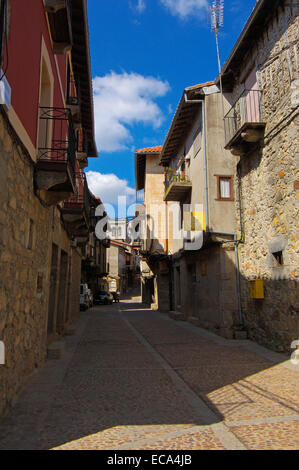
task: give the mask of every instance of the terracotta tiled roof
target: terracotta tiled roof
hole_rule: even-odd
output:
[[[210,81],[208,82],[204,82],[206,83],[199,84],[192,86],[186,88],[187,91],[190,91],[203,88],[204,87],[211,86],[215,84],[215,81]]]
[[[163,147],[162,145],[158,146],[157,146],[145,148],[137,150],[136,151],[135,153],[157,153],[161,152],[161,151]]]

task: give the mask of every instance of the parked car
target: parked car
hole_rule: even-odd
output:
[[[106,304],[104,305],[110,304],[110,306],[113,302],[113,296],[110,292],[106,291],[99,291],[94,297],[94,304]]]
[[[114,301],[115,302],[119,302],[120,298],[120,293],[118,292],[112,292],[113,297]]]
[[[87,310],[90,306],[90,301],[88,285],[84,283],[81,283],[80,288],[80,310]]]

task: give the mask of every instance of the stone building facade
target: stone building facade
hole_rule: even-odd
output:
[[[298,2],[260,0],[256,6],[222,71],[226,113],[225,120],[226,132],[226,146],[236,157],[235,193],[236,207],[236,228],[239,240],[242,310],[249,337],[273,349],[289,351],[292,342],[299,339],[299,318],[298,285],[299,272],[298,217],[299,188],[298,177],[299,162],[298,145],[299,126],[298,105],[299,78],[298,73]],[[260,292],[257,296],[250,288],[256,281],[260,282]]]
[[[150,306],[154,309],[158,309],[162,312],[168,312],[170,309],[170,287],[169,276],[168,257],[167,253],[169,240],[167,230],[168,226],[167,209],[167,204],[164,200],[164,169],[159,165],[160,153],[163,146],[156,146],[142,149],[135,151],[135,158],[136,191],[144,191],[144,206],[139,210],[140,228],[140,234],[142,242],[140,253],[141,263],[141,291],[142,301]]]
[[[0,336],[5,345],[6,364],[0,367],[0,413],[11,404],[16,397],[26,377],[43,364],[47,355],[47,347],[51,342],[64,334],[66,327],[76,321],[78,313],[81,271],[81,248],[74,248],[63,226],[59,210],[55,207],[47,207],[34,195],[34,166],[26,150],[18,139],[6,118],[0,113],[0,163],[1,185],[0,230]],[[52,311],[51,320],[49,317],[50,303]]]
[[[88,240],[91,226],[92,209],[86,198],[87,188],[82,169],[87,165],[87,158],[96,155],[93,133],[92,95],[86,5],[85,0],[73,0],[69,2],[52,2],[41,0],[33,0],[29,2],[9,1],[5,0],[0,3],[0,19],[5,18],[3,36],[8,38],[0,43],[1,68],[6,71],[3,77],[1,71],[0,116],[0,339],[5,345],[5,364],[0,366],[0,416],[13,405],[28,376],[43,364],[48,354],[59,354],[63,349],[63,336],[68,333],[68,326],[74,324],[79,313],[82,248]],[[14,59],[6,64],[6,46]],[[77,58],[86,64],[83,72]],[[69,9],[71,4],[72,15],[62,9]],[[27,73],[20,74],[22,67]],[[79,93],[84,102],[79,100]]]
[[[121,295],[127,293],[128,289],[136,286],[137,276],[139,269],[139,260],[137,255],[136,257],[136,249],[132,247],[129,243],[118,240],[110,239],[110,245],[107,249],[107,265],[108,275],[107,279],[108,285],[108,289],[112,292],[119,292]]]

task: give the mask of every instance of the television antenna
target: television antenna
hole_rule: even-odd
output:
[[[224,117],[224,111],[223,96],[222,77],[221,64],[220,60],[219,45],[219,40],[218,36],[219,30],[223,25],[224,11],[224,0],[214,0],[210,8],[211,16],[211,26],[212,30],[215,34],[216,40],[217,55],[219,72],[220,84],[220,89],[222,97],[222,103],[223,119]]]

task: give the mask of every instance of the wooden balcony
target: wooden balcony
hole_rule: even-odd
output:
[[[48,19],[49,27],[52,39],[53,49],[54,54],[64,54],[71,49],[72,45],[72,37],[71,14],[71,0],[44,0],[44,4]]]
[[[263,139],[266,123],[262,121],[261,114],[261,92],[257,90],[244,90],[241,95],[226,115],[224,119],[225,131],[225,149],[229,149],[233,155],[243,155],[247,153]]]
[[[184,201],[185,199],[190,193],[192,189],[192,183],[188,176],[178,172],[166,174],[165,185],[165,190],[164,201]]]
[[[36,188],[39,196],[47,205],[54,205],[71,197],[75,190],[75,178],[76,140],[72,122],[72,118],[69,110],[65,108],[56,108],[40,107],[39,134],[39,144],[36,168],[35,179]]]

